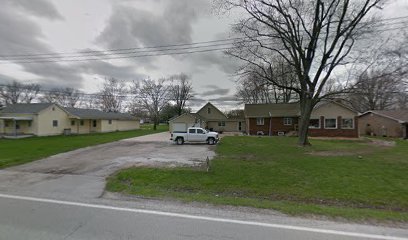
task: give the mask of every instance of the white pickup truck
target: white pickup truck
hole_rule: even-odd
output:
[[[174,141],[179,145],[185,144],[183,143],[185,142],[205,142],[208,144],[213,145],[218,142],[219,138],[217,132],[210,132],[202,128],[195,127],[191,127],[187,129],[187,132],[175,132],[171,133],[171,137],[170,140]]]

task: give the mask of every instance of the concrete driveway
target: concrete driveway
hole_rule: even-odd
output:
[[[170,136],[168,132],[161,133],[143,136],[76,150],[69,152],[56,155],[40,160],[23,165],[13,167],[0,171],[0,191],[13,192],[21,192],[43,196],[64,195],[72,198],[95,197],[100,196],[103,192],[106,177],[120,169],[133,166],[161,166],[170,167],[184,165],[195,165],[200,164],[208,157],[215,157],[214,146],[209,146],[204,144],[176,145],[169,140]]]

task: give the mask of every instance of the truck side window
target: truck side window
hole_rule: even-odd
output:
[[[197,134],[203,134],[205,132],[201,129],[197,129]]]
[[[195,129],[189,129],[189,133],[193,133],[194,134],[195,133]]]

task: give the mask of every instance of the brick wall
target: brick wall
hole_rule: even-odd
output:
[[[373,135],[377,136],[400,137],[404,137],[404,130],[403,125],[394,120],[380,116],[375,114],[367,113],[359,118],[359,128],[360,136],[369,135],[373,134]]]
[[[358,116],[354,117],[354,129],[342,129],[341,127],[342,117],[340,116],[337,117],[337,128],[335,129],[325,129],[324,126],[324,118],[322,115],[320,118],[320,128],[318,129],[309,129],[309,136],[316,137],[343,137],[356,138],[359,136],[358,131]]]
[[[252,135],[256,135],[258,131],[263,131],[264,135],[269,135],[269,127],[271,124],[272,128],[272,132],[271,130],[272,135],[278,135],[278,132],[284,132],[286,133],[290,131],[294,131],[295,129],[295,125],[299,124],[298,123],[298,118],[292,118],[292,125],[284,125],[283,119],[285,118],[281,117],[272,117],[272,121],[270,123],[270,118],[264,118],[264,125],[257,125],[256,118],[250,118],[249,121],[249,134]]]
[[[342,129],[341,127],[342,117],[337,117],[337,129],[324,129],[324,118],[322,115],[320,118],[320,129],[309,129],[309,136],[316,137],[342,137],[357,138],[359,135],[358,131],[359,121],[358,116],[354,117],[354,129]],[[292,125],[284,125],[283,117],[276,117],[278,118],[273,118],[271,123],[272,127],[272,135],[276,136],[280,132],[285,132],[285,133],[296,130],[294,126],[298,124],[298,118],[292,118]],[[249,135],[256,135],[258,131],[262,131],[265,135],[269,135],[270,118],[264,118],[264,125],[256,125],[256,118],[249,118]]]

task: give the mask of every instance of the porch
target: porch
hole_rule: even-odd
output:
[[[29,117],[13,117],[10,116],[6,117],[0,117],[0,136],[4,137],[5,138],[20,138],[27,137],[35,135],[35,134],[32,128],[32,124],[33,118]]]

